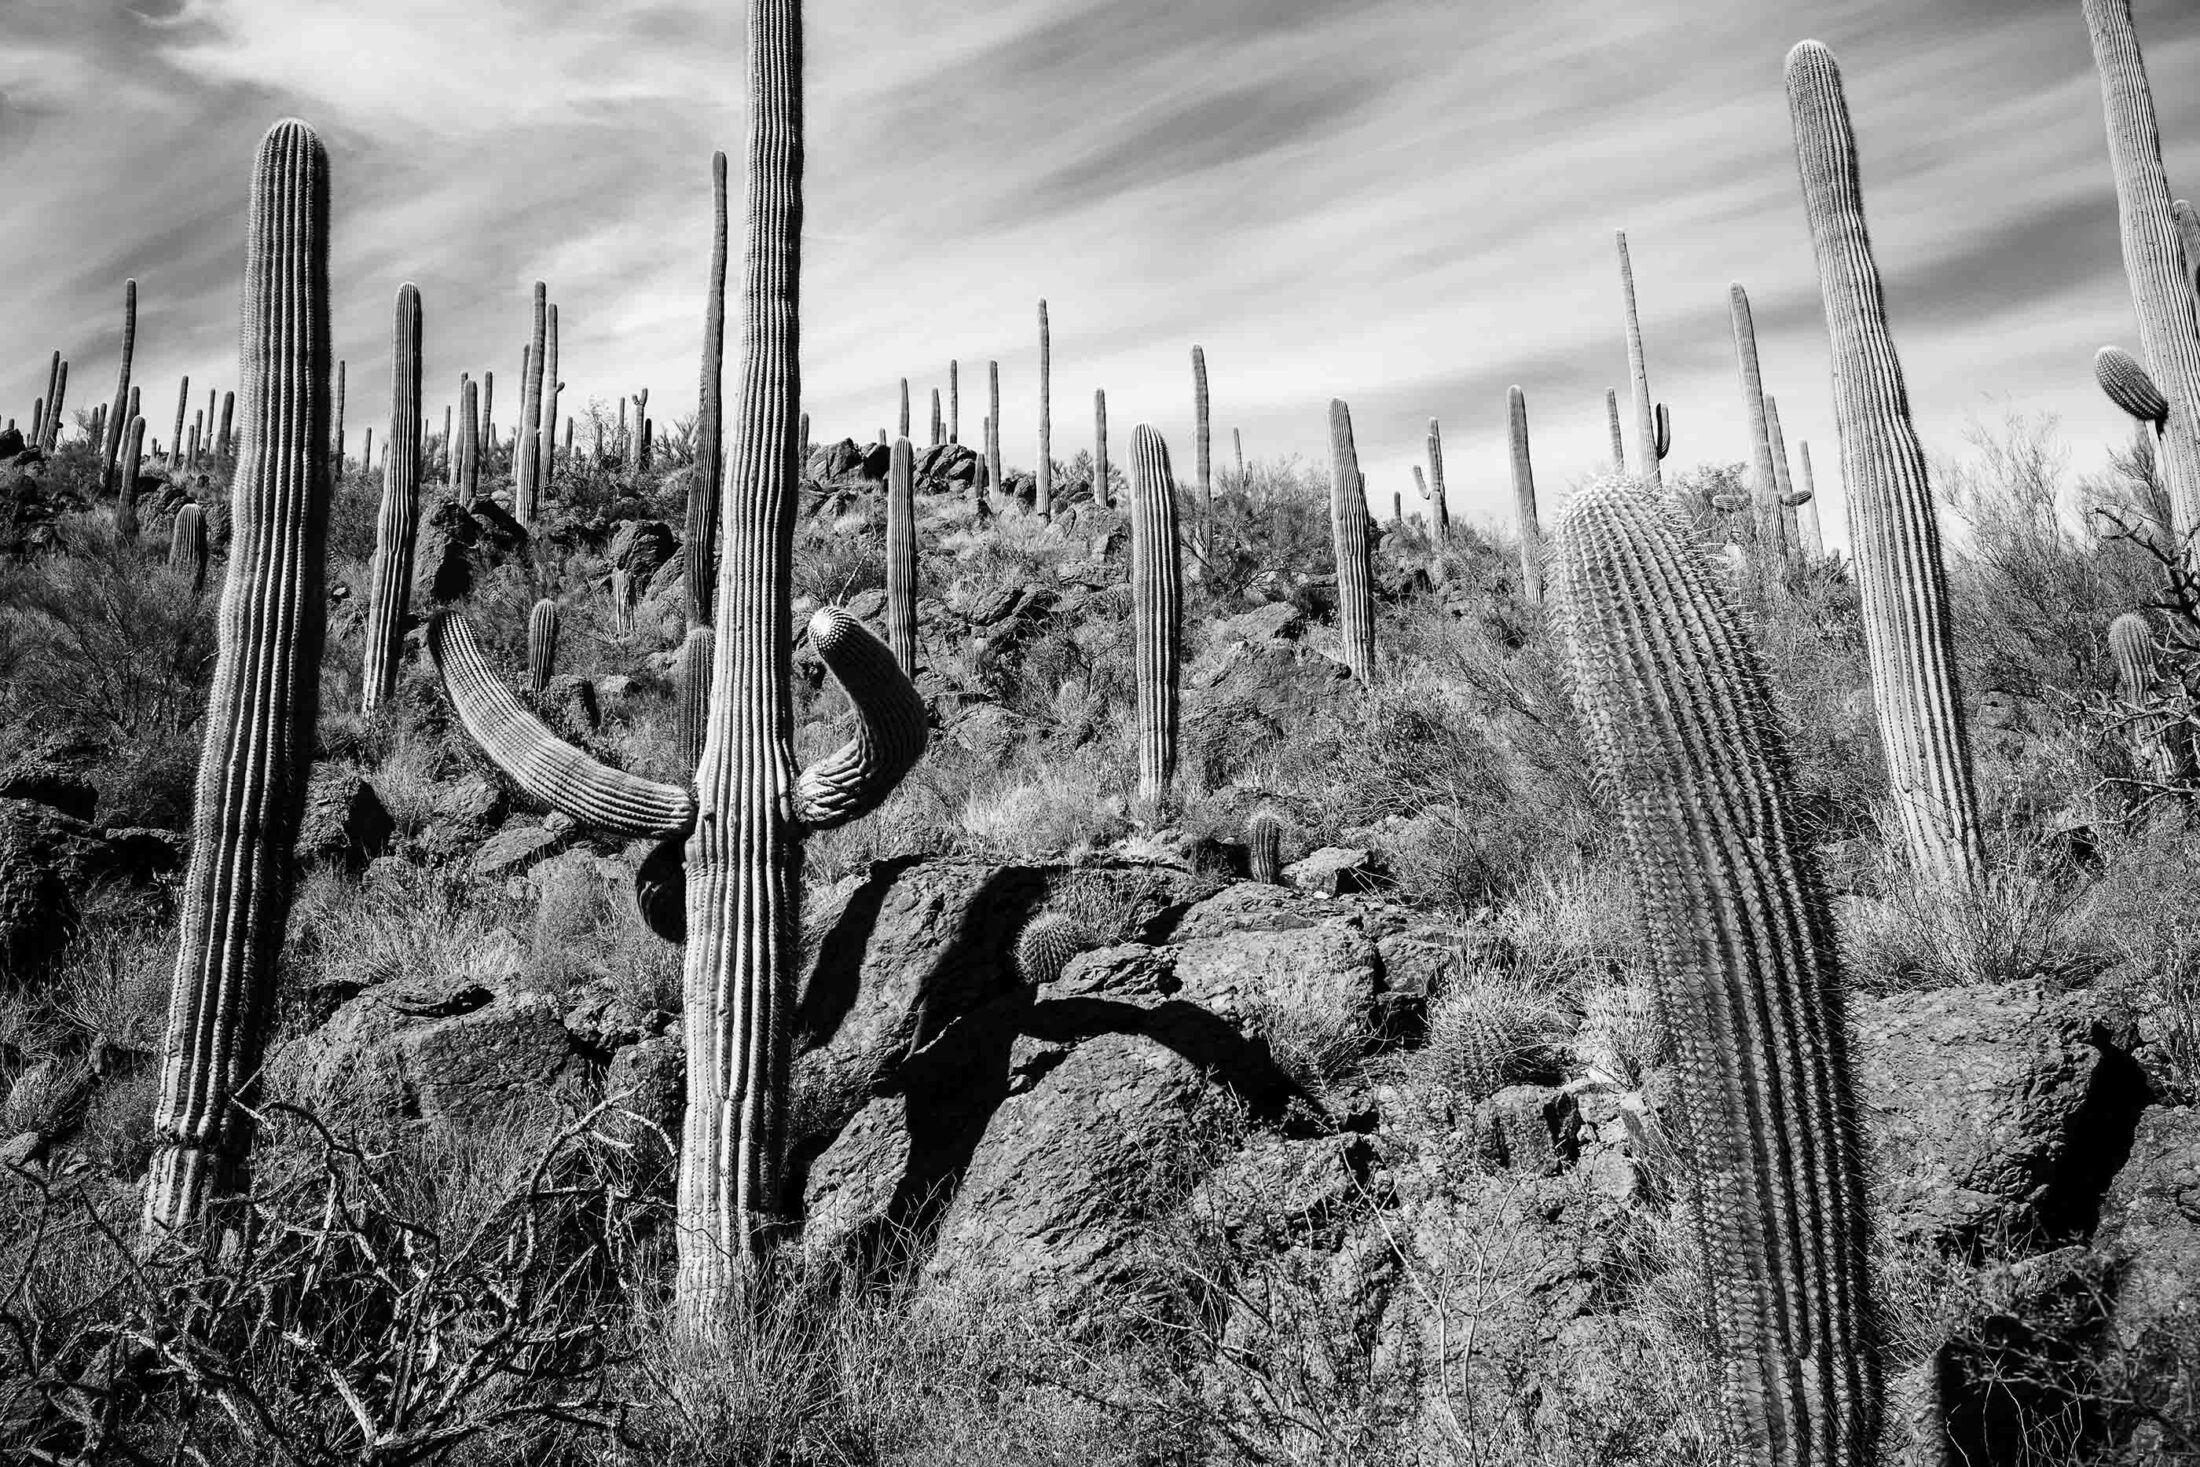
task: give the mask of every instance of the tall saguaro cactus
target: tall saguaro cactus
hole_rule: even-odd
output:
[[[260,1068],[291,887],[292,852],[313,751],[325,613],[324,579],[329,498],[329,182],[326,152],[308,125],[290,119],[274,125],[259,145],[248,218],[240,372],[243,407],[242,450],[232,491],[232,540],[218,618],[218,647],[198,773],[190,863],[179,907],[179,950],[163,1049],[154,1154],[146,1186],[145,1219],[149,1233],[189,1225],[240,1179],[250,1136],[250,1115],[238,1105]]]
[[[1095,504],[1108,508],[1112,504],[1111,473],[1109,459],[1107,413],[1104,389],[1095,389],[1095,432],[1093,493]]]
[[[145,424],[142,417],[134,417],[125,431],[121,451],[120,473],[113,522],[117,538],[125,544],[134,545],[139,538],[140,526],[137,503]]]
[[[1440,426],[1437,419],[1430,418],[1426,442],[1428,461],[1428,493],[1433,511],[1438,542],[1448,542],[1450,535],[1450,519],[1445,484]]]
[[[1719,1367],[1724,1417],[1738,1460],[1778,1467],[1865,1467],[1871,1457],[1879,1402],[1857,1109],[1850,1086],[1833,924],[1808,842],[1789,804],[1790,766],[1762,669],[1685,525],[1651,490],[1613,475],[1576,494],[1559,518],[1554,580],[1569,683],[1599,780],[1617,805],[1622,842],[1640,894],[1663,1029],[1675,1053],[1677,1135],[1693,1192],[1706,1295],[1704,1319]]]
[[[947,441],[951,444],[959,444],[960,409],[959,404],[959,360],[950,359],[949,369]]]
[[[1924,456],[1913,425],[1863,212],[1856,148],[1838,65],[1823,44],[1809,40],[1794,47],[1786,61],[1786,84],[1802,185],[1831,341],[1837,419],[1874,699],[1896,800],[1911,851],[1919,868],[1966,887],[1976,881],[1982,853],[1971,753],[1958,690],[1947,582]]]
[[[1753,316],[1746,291],[1740,283],[1730,285],[1730,308],[1741,383],[1751,429],[1753,456],[1752,494],[1755,532],[1760,551],[1768,557],[1785,557],[1792,549],[1786,537],[1771,444]]]
[[[713,216],[712,257],[706,288],[704,335],[701,356],[697,441],[698,461],[693,471],[687,502],[683,558],[683,586],[689,627],[708,625],[712,617],[719,510],[725,467],[723,398],[724,314],[729,223],[726,154],[715,151],[712,162]]]
[[[1195,344],[1192,349],[1195,403],[1195,462],[1199,507],[1199,526],[1197,540],[1203,555],[1207,548],[1213,525],[1213,501],[1211,471],[1211,427],[1208,377],[1203,348]]]
[[[2083,0],[2083,9],[2101,81],[2106,128],[2116,187],[2123,256],[2138,320],[2142,355],[2170,409],[2161,436],[2163,472],[2188,563],[2200,566],[2200,302],[2196,302],[2194,271],[2200,264],[2188,260],[2167,182],[2152,96],[2128,0]]]
[[[1338,618],[1343,657],[1354,678],[1364,686],[1372,683],[1374,671],[1374,617],[1369,519],[1348,406],[1341,400],[1333,400],[1329,411],[1332,458],[1331,518],[1337,582]]]
[[[1165,441],[1156,429],[1142,423],[1134,429],[1132,450],[1130,575],[1132,588],[1137,743],[1140,804],[1158,817],[1170,799],[1176,765],[1181,663],[1182,577],[1173,473]]]
[[[909,438],[897,439],[891,448],[886,507],[886,589],[885,615],[889,646],[902,670],[913,677],[916,670],[916,543],[913,496],[913,451]]]
[[[1039,348],[1039,399],[1038,460],[1035,472],[1035,510],[1042,519],[1050,518],[1052,510],[1051,413],[1050,408],[1051,376],[1051,345],[1047,304],[1043,298],[1038,304]]]
[[[407,281],[397,292],[393,322],[390,443],[377,522],[376,546],[370,573],[370,598],[366,625],[361,712],[369,715],[395,691],[413,563],[420,486],[423,473],[421,434],[423,315],[418,287]]]
[[[989,416],[987,420],[986,450],[988,483],[996,495],[1004,492],[1003,467],[1001,453],[1001,402],[999,365],[996,359],[988,362],[989,390]]]
[[[536,281],[533,288],[532,335],[523,360],[522,399],[517,441],[518,459],[513,471],[513,516],[521,525],[532,525],[536,506],[536,457],[539,451],[539,431],[541,419],[542,362],[546,346],[548,302],[546,282]]]
[[[116,457],[127,424],[124,415],[129,399],[137,316],[137,287],[135,279],[128,279],[125,287],[124,324],[117,389],[107,416],[101,441],[100,486],[103,493],[111,482]]]
[[[540,396],[539,440],[535,456],[532,507],[538,512],[551,484],[556,457],[557,437],[557,400],[561,384],[559,378],[559,308],[552,303],[547,310]]]
[[[1664,451],[1665,434],[1659,418],[1663,410],[1655,406],[1650,393],[1630,254],[1625,231],[1616,231],[1616,237],[1624,304],[1628,357],[1637,430],[1636,476],[1655,487],[1662,483],[1660,464]]]
[[[1530,605],[1542,604],[1544,587],[1542,542],[1531,456],[1527,410],[1523,389],[1516,384],[1508,390],[1508,423],[1512,480],[1521,559],[1523,597]]]

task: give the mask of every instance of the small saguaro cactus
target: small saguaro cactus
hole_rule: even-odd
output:
[[[2125,729],[2135,764],[2150,781],[2167,786],[2181,774],[2179,752],[2171,733],[2180,721],[2176,716],[2154,710],[2156,686],[2159,674],[2156,646],[2151,626],[2143,612],[2126,612],[2110,623],[2108,639],[2118,675],[2117,697],[2125,709]]]
[[[209,539],[204,512],[198,504],[187,502],[177,510],[172,527],[168,563],[170,572],[188,581],[194,596],[202,590],[210,553]]]
[[[996,495],[1005,491],[1001,450],[1001,401],[999,363],[995,360],[988,363],[989,387],[989,415],[987,421],[986,452],[988,484]]]
[[[900,403],[898,425],[898,436],[906,438],[910,434],[912,426],[910,384],[908,378],[904,377],[899,381]]]
[[[1661,485],[1659,461],[1666,455],[1663,404],[1654,407],[1647,380],[1646,359],[1642,340],[1630,254],[1625,231],[1616,232],[1624,306],[1629,368],[1638,433],[1636,475],[1653,486]]]
[[[232,542],[217,624],[217,652],[198,772],[190,862],[179,906],[178,954],[162,1053],[160,1092],[143,1214],[149,1235],[197,1223],[212,1199],[240,1182],[250,1134],[249,1104],[273,1008],[275,970],[289,905],[294,844],[313,752],[324,627],[329,428],[328,166],[322,143],[304,123],[288,119],[269,130],[258,149],[248,218],[241,335],[242,449],[232,490]]]
[[[536,601],[530,611],[527,635],[527,661],[530,690],[539,695],[545,692],[554,676],[560,626],[560,607],[554,599],[545,597]]]
[[[1862,1467],[1871,1460],[1879,1400],[1858,1116],[1848,1069],[1833,925],[1809,843],[1790,805],[1791,766],[1761,666],[1688,530],[1652,490],[1616,475],[1578,492],[1559,518],[1553,574],[1567,678],[1598,780],[1616,805],[1621,843],[1638,890],[1663,1028],[1675,1048],[1676,1140],[1693,1185],[1697,1242],[1708,1297],[1703,1317],[1719,1369],[1724,1420],[1738,1459],[1781,1467]]]
[[[947,440],[951,444],[959,444],[959,361],[951,358],[949,365]],[[807,432],[805,428],[804,438],[806,447]]]
[[[131,420],[124,434],[121,446],[120,478],[113,520],[116,536],[125,544],[135,544],[139,535],[140,526],[137,503],[145,424],[142,416]]]
[[[1042,298],[1038,304],[1039,350],[1038,366],[1039,390],[1038,452],[1035,473],[1035,511],[1041,519],[1050,518],[1052,509],[1051,411],[1050,406],[1051,378],[1051,344],[1047,302]]]
[[[1975,883],[1983,858],[1972,760],[1957,682],[1947,581],[1923,452],[1914,428],[1862,207],[1856,148],[1838,67],[1828,48],[1809,40],[1790,51],[1785,81],[1829,333],[1851,532],[1876,709],[1898,809],[1917,867],[1966,888]]]
[[[361,712],[370,715],[395,692],[413,567],[422,466],[421,434],[423,308],[417,286],[407,281],[397,292],[392,333],[391,446],[377,522],[365,640]]]
[[[1254,882],[1271,885],[1282,885],[1282,864],[1281,857],[1282,821],[1273,809],[1263,806],[1254,811],[1248,819],[1246,830],[1249,871]]]
[[[2105,395],[2127,415],[2161,433],[2170,415],[2169,403],[2144,366],[2122,348],[2111,345],[2099,348],[2095,360],[2095,376]]]
[[[1155,813],[1167,806],[1176,765],[1181,662],[1182,580],[1174,481],[1165,442],[1157,430],[1141,423],[1133,432],[1130,567],[1133,613],[1137,734],[1140,803]]]
[[[711,622],[715,579],[715,551],[722,486],[725,471],[723,396],[724,315],[728,230],[727,158],[722,151],[714,153],[712,164],[713,224],[711,264],[706,286],[704,334],[702,343],[697,426],[697,457],[687,498],[682,571],[687,620],[690,628]]]
[[[916,542],[913,494],[913,448],[907,437],[897,439],[891,448],[886,507],[886,591],[885,614],[889,646],[903,671],[913,677],[916,671]]]
[[[934,387],[931,391],[931,405],[930,446],[934,448],[941,446],[944,441],[945,424],[940,390]]]
[[[1523,598],[1531,605],[1540,605],[1543,599],[1542,540],[1531,457],[1527,411],[1523,389],[1516,384],[1508,390],[1508,412],[1512,478],[1521,561]]]
[[[1018,974],[1030,985],[1047,985],[1057,981],[1075,957],[1100,945],[1098,937],[1087,924],[1065,913],[1043,912],[1028,921],[1019,933],[1013,954]]]
[[[1787,537],[1774,464],[1753,315],[1747,293],[1740,283],[1730,285],[1730,309],[1745,409],[1749,417],[1753,455],[1751,490],[1755,516],[1754,530],[1758,546],[1770,558],[1785,558],[1793,549]]]
[[[1612,471],[1616,473],[1626,473],[1625,452],[1616,389],[1608,388],[1605,394],[1612,465]]]
[[[1206,550],[1213,523],[1213,502],[1211,472],[1211,427],[1209,385],[1203,348],[1195,344],[1191,351],[1194,382],[1195,410],[1195,464],[1199,509],[1199,531],[1196,538],[1202,552]]]
[[[105,421],[100,443],[100,487],[103,493],[113,481],[113,470],[127,421],[123,415],[129,401],[137,315],[137,287],[135,279],[128,279],[125,286],[124,324],[117,389]]]
[[[1093,494],[1095,504],[1108,508],[1112,503],[1108,449],[1108,430],[1105,391],[1097,388],[1094,395],[1095,432]]]
[[[1445,483],[1440,426],[1437,419],[1430,418],[1427,431],[1428,483],[1427,495],[1431,504],[1438,541],[1448,541],[1450,537],[1450,520]]]
[[[2083,10],[2101,82],[2107,137],[2115,181],[2123,256],[2139,327],[2141,353],[2166,403],[2159,458],[2173,509],[2174,526],[2189,561],[2200,561],[2200,301],[2196,301],[2194,263],[2188,259],[2166,177],[2154,105],[2129,0],[2083,0]]]
[[[708,721],[710,685],[716,634],[708,623],[689,626],[679,650],[675,678],[677,736],[685,768],[694,769],[700,762]]]
[[[1371,685],[1375,669],[1374,616],[1369,518],[1348,406],[1339,398],[1330,405],[1332,467],[1331,521],[1337,582],[1338,619],[1343,660],[1361,686]]]

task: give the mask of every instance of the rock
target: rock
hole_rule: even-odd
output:
[[[76,929],[80,898],[96,883],[122,874],[115,847],[85,823],[40,802],[0,798],[0,964],[18,972],[37,966],[58,953]]]
[[[34,1130],[17,1134],[0,1143],[0,1171],[27,1169],[36,1164],[46,1145],[46,1137]]]
[[[476,878],[487,881],[500,881],[523,874],[564,848],[564,839],[540,825],[521,823],[509,826],[489,838],[474,856],[471,869]]]
[[[1377,890],[1385,883],[1386,872],[1379,856],[1366,849],[1330,846],[1321,848],[1285,868],[1284,875],[1291,884],[1302,890],[1333,896]]]
[[[679,551],[679,539],[667,523],[654,519],[630,519],[619,525],[610,542],[606,558],[612,567],[626,571],[638,586],[644,586]]]
[[[1857,1093],[1875,1151],[1874,1213],[1890,1237],[1968,1250],[1986,1237],[2068,1239],[2087,1232],[2147,1102],[2147,1082],[2130,1053],[2129,1024],[2087,993],[2057,993],[2038,981],[1856,998],[1849,1004]]]
[[[1027,738],[1026,724],[1013,713],[997,704],[976,703],[962,709],[947,730],[951,738],[960,746],[988,762],[1004,762]]]
[[[2152,1107],[2141,1116],[2129,1155],[2103,1202],[2095,1244],[2118,1264],[2114,1300],[2107,1322],[2111,1345],[2143,1398],[2141,1406],[2163,1419],[2144,1421],[2134,1430],[2141,1448],[2160,1452],[2181,1439],[2187,1447],[2200,1442],[2200,1109]]]
[[[1499,1165],[1533,1174],[1556,1175],[1578,1155],[1578,1120],[1574,1098],[1559,1087],[1535,1085],[1508,1086],[1475,1107],[1475,1127],[1484,1152]]]
[[[1250,882],[1236,882],[1191,908],[1173,930],[1174,939],[1184,941],[1241,932],[1279,932],[1312,927],[1337,916],[1336,906],[1291,888]]]
[[[417,597],[426,602],[457,601],[470,594],[480,569],[478,552],[483,537],[473,516],[454,499],[446,498],[435,503],[422,518],[416,533],[415,588]]]
[[[679,1032],[644,1039],[615,1051],[604,1075],[604,1097],[618,1108],[611,1131],[668,1163],[676,1157],[682,1134],[686,1101],[686,1054],[684,1037]]]
[[[371,784],[355,770],[320,766],[311,775],[294,853],[301,863],[337,865],[355,874],[385,850],[395,830],[394,822]]]
[[[0,798],[30,800],[47,806],[82,822],[93,821],[97,800],[96,790],[65,753],[51,746],[35,744],[10,755],[0,767]]]
[[[1375,1150],[1365,1136],[1347,1134],[1300,1139],[1257,1136],[1198,1183],[1188,1200],[1192,1213],[1220,1229],[1224,1239],[1237,1248],[1311,1246],[1331,1252],[1341,1245],[1345,1220],[1381,1202],[1368,1185]]]
[[[1287,602],[1271,602],[1252,610],[1212,624],[1205,643],[1209,649],[1225,649],[1239,643],[1263,643],[1277,641],[1296,641],[1305,630],[1306,618],[1301,610]]]
[[[1276,1044],[1308,1041],[1358,1050],[1371,1045],[1377,1033],[1377,1003],[1383,989],[1377,949],[1349,918],[1292,930],[1239,933],[1180,941],[1174,946],[1174,969],[1182,998]]]

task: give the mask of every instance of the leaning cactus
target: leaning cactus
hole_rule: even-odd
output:
[[[706,291],[697,427],[698,461],[695,465],[687,498],[683,559],[683,585],[690,628],[711,622],[720,498],[725,469],[723,402],[724,313],[728,230],[727,159],[722,151],[714,154],[712,164],[713,216],[712,256]]]
[[[99,486],[103,493],[112,481],[115,461],[127,423],[123,415],[129,399],[137,313],[137,291],[135,279],[126,280],[123,332],[117,390],[106,418],[100,441],[101,449]]]
[[[1085,923],[1063,913],[1042,912],[1025,924],[1016,941],[1014,959],[1018,974],[1030,985],[1045,985],[1057,981],[1074,957],[1101,946],[1098,937]]]
[[[1515,384],[1508,391],[1510,449],[1517,528],[1520,540],[1523,597],[1530,605],[1540,605],[1543,599],[1542,543],[1531,457],[1527,412],[1523,389]]]
[[[530,610],[527,634],[527,664],[530,690],[538,696],[546,691],[554,675],[560,627],[560,608],[554,599],[546,597],[538,600]]]
[[[2170,416],[2169,403],[2145,367],[2122,348],[2111,345],[2100,348],[2095,359],[2095,375],[2100,386],[2114,404],[2138,422],[2153,427],[2159,435],[2163,430]]]
[[[518,457],[513,471],[512,510],[514,519],[523,526],[532,526],[536,510],[537,456],[540,446],[541,400],[548,317],[547,284],[538,280],[533,287],[532,335],[523,359],[522,398],[517,445]]]
[[[273,1007],[275,971],[291,894],[292,852],[313,752],[324,625],[329,426],[328,170],[325,150],[309,126],[291,119],[274,125],[259,146],[248,222],[240,371],[244,442],[232,492],[232,543],[218,621],[218,648],[199,764],[190,865],[179,907],[179,950],[163,1047],[154,1154],[146,1186],[145,1219],[149,1234],[195,1223],[212,1199],[240,1183],[250,1132],[249,1104]]]
[[[1051,419],[1050,404],[1051,376],[1051,349],[1048,313],[1045,299],[1038,302],[1039,348],[1039,402],[1038,457],[1036,468],[1035,511],[1041,519],[1051,518],[1052,505]]]
[[[799,967],[799,897],[803,838],[874,810],[921,754],[926,740],[925,706],[886,648],[844,612],[825,607],[810,620],[811,645],[848,690],[860,721],[856,739],[796,777],[792,743],[792,535],[798,482],[802,61],[800,0],[757,0],[748,8],[749,103],[740,403],[728,465],[715,620],[726,655],[713,658],[707,734],[693,793],[610,770],[554,739],[482,666],[462,623],[446,616],[431,626],[430,643],[462,722],[522,788],[592,825],[662,841],[648,868],[661,891],[673,850],[684,860],[688,1095],[679,1184],[676,1313],[689,1334],[716,1335],[730,1307],[752,1300],[764,1251],[780,1229],[793,1007]]]
[[[2128,0],[2083,0],[2083,9],[2101,81],[2106,125],[2117,193],[2123,254],[2139,325],[2141,351],[2166,402],[2161,471],[2170,493],[2175,528],[2189,560],[2200,561],[2200,302],[2196,302],[2192,261],[2188,261],[2167,183],[2154,106]]]
[[[1659,463],[1666,453],[1663,404],[1653,406],[1647,382],[1646,360],[1642,339],[1630,256],[1625,231],[1618,231],[1617,244],[1623,293],[1628,359],[1638,433],[1637,476],[1653,486],[1661,484]]]
[[[409,282],[400,287],[396,300],[392,339],[391,446],[377,521],[376,546],[370,572],[371,588],[366,626],[361,711],[369,715],[396,690],[408,594],[411,585],[422,465],[420,438],[423,315],[419,290]]]
[[[1695,1195],[1697,1240],[1708,1294],[1704,1320],[1719,1367],[1725,1422],[1737,1460],[1786,1467],[1860,1467],[1871,1461],[1879,1398],[1857,1110],[1850,1088],[1834,931],[1809,844],[1790,806],[1791,770],[1762,668],[1684,524],[1651,490],[1614,476],[1577,493],[1558,523],[1554,572],[1567,675],[1596,774],[1617,808],[1619,832],[1639,893],[1664,1028],[1675,1048],[1675,1135]]]
[[[1149,810],[1160,811],[1169,800],[1176,762],[1181,654],[1182,581],[1174,481],[1165,442],[1156,430],[1142,423],[1133,432],[1130,566],[1134,630],[1139,799]]]
[[[198,504],[187,502],[178,509],[172,525],[168,564],[171,573],[188,580],[194,597],[202,590],[210,554],[209,537],[204,513]],[[138,435],[142,437],[142,418],[133,424]]]
[[[1246,834],[1250,875],[1255,882],[1271,885],[1283,884],[1281,855],[1282,821],[1275,811],[1264,806],[1255,810],[1248,819]]]
[[[1348,407],[1342,400],[1332,400],[1330,415],[1332,462],[1331,518],[1337,583],[1337,603],[1343,659],[1355,679],[1364,686],[1371,684],[1374,671],[1374,610],[1372,588],[1371,543],[1367,507]]]
[[[683,767],[692,770],[700,764],[708,725],[709,704],[715,637],[712,627],[705,624],[690,626],[679,650],[675,673],[676,726]]]
[[[1841,432],[1845,483],[1874,696],[1897,805],[1918,868],[1967,887],[1975,881],[1982,859],[1972,762],[1957,684],[1946,577],[1923,453],[1916,435],[1863,214],[1855,145],[1837,63],[1823,44],[1805,41],[1790,52],[1786,65],[1789,104],[1832,349],[1837,419]]]
[[[137,504],[145,423],[142,417],[132,418],[124,434],[121,450],[121,472],[113,521],[117,538],[125,544],[134,545],[138,539],[140,527]]]
[[[1440,542],[1448,542],[1450,535],[1450,522],[1446,492],[1439,420],[1430,418],[1426,440],[1429,482],[1427,491],[1432,507],[1437,537]]]
[[[1793,547],[1787,538],[1774,465],[1752,312],[1745,288],[1738,283],[1730,285],[1730,307],[1742,389],[1751,429],[1754,460],[1751,488],[1755,514],[1754,532],[1757,544],[1769,561],[1789,555]]]
[[[896,439],[891,451],[886,507],[886,593],[885,614],[889,645],[902,671],[913,677],[916,671],[916,543],[913,496],[913,448],[907,437]]]

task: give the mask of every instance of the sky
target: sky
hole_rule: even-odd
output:
[[[808,160],[802,290],[804,401],[819,441],[892,429],[907,376],[920,437],[951,359],[962,362],[962,440],[978,441],[986,361],[1000,363],[1007,462],[1029,466],[1037,438],[1037,301],[1050,307],[1055,457],[1090,447],[1094,388],[1105,387],[1116,461],[1141,421],[1165,433],[1181,480],[1192,477],[1192,345],[1205,348],[1220,468],[1239,429],[1248,458],[1328,464],[1327,403],[1349,402],[1370,497],[1386,515],[1440,419],[1454,513],[1495,524],[1510,517],[1505,390],[1524,387],[1546,507],[1609,458],[1603,391],[1618,387],[1633,440],[1614,231],[1629,234],[1653,396],[1670,404],[1673,468],[1747,458],[1749,434],[1728,315],[1729,283],[1745,284],[1791,453],[1809,441],[1822,490],[1837,473],[1825,332],[1781,79],[1789,46],[1816,37],[1840,58],[1858,138],[1866,209],[1915,415],[1930,450],[1960,456],[1971,425],[2052,412],[2081,472],[2132,434],[2090,375],[2100,344],[2137,347],[2094,67],[2078,0],[1540,0],[1526,7],[1471,0],[812,0],[807,9]],[[564,407],[647,388],[661,424],[694,410],[709,254],[712,150],[732,157],[737,292],[745,14],[720,0],[1,0],[0,414],[27,420],[56,348],[72,362],[71,406],[113,393],[125,278],[139,282],[136,369],[152,436],[167,439],[178,382],[233,389],[246,191],[258,137],[284,115],[312,122],[331,153],[335,352],[347,361],[349,443],[386,420],[392,299],[408,279],[424,296],[428,421],[437,430],[461,372],[496,372],[498,421],[511,425],[535,279],[560,307]],[[2200,193],[2199,65],[2200,5],[2134,0],[2175,192]]]

